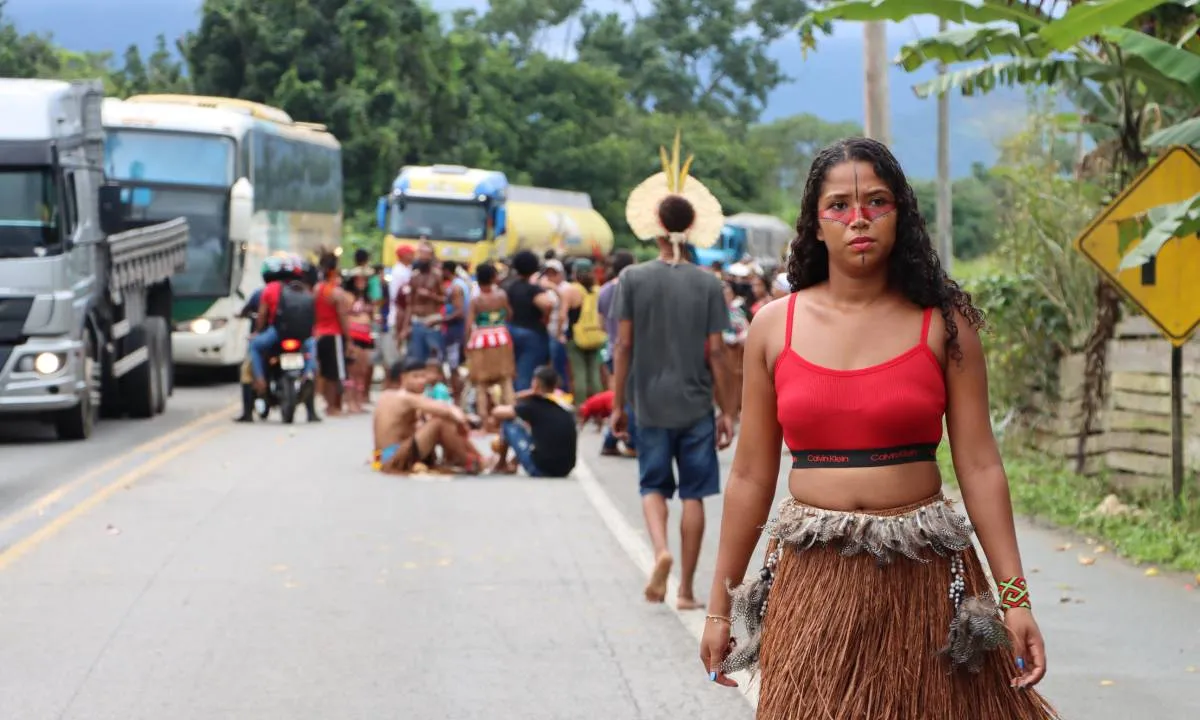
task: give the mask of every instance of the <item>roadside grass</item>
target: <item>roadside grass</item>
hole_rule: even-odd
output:
[[[1161,491],[1116,491],[1110,488],[1103,477],[1088,477],[1077,475],[1061,463],[1055,463],[1026,450],[1008,447],[1004,455],[1014,509],[1019,514],[1047,521],[1095,539],[1131,561],[1192,573],[1200,573],[1200,497],[1195,476],[1185,483],[1184,497],[1177,512],[1166,488]],[[1121,502],[1133,509],[1132,513],[1106,516],[1092,513],[1109,494],[1115,494]],[[946,482],[957,487],[957,482],[951,462],[948,444],[943,443],[938,454],[940,468]]]

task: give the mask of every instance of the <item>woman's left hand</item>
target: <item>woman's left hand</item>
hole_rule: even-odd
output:
[[[1046,657],[1043,637],[1030,609],[1026,608],[1011,608],[1005,611],[1004,620],[1013,641],[1013,649],[1016,656],[1018,674],[1012,680],[1013,687],[1022,688],[1035,686],[1044,677],[1046,670]]]

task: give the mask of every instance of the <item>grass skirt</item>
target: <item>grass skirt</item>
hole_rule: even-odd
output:
[[[510,380],[515,377],[515,367],[514,348],[507,328],[502,326],[476,328],[466,344],[465,353],[468,367],[469,379],[472,384],[488,384]]]
[[[971,542],[971,525],[939,495],[911,506],[882,511],[849,513],[821,510],[786,499],[768,530],[772,537],[767,562],[760,576],[733,590],[734,614],[747,630],[726,662],[725,670],[758,669],[760,684],[758,720],[1043,720],[1059,716],[1037,692],[1010,687],[1018,672],[1007,634],[987,580]]]

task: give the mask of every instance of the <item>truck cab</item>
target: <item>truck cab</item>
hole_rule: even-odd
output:
[[[162,371],[152,363],[162,354],[156,337],[146,337],[145,317],[161,312],[163,282],[180,263],[171,250],[188,236],[185,222],[140,229],[122,237],[117,231],[121,211],[114,187],[106,189],[103,171],[104,132],[101,121],[102,86],[98,81],[76,82],[0,79],[0,214],[0,414],[29,413],[52,419],[62,437],[87,438],[108,391],[108,405],[115,406],[123,390],[140,399],[151,386],[163,390],[162,378],[142,378],[144,386],[116,386],[116,378]],[[151,397],[148,405],[160,405],[160,397]]]
[[[722,228],[717,244],[709,248],[696,248],[697,265],[708,268],[715,262],[720,262],[723,268],[741,259],[747,250],[747,230],[742,227],[726,224]]]
[[[390,195],[379,198],[377,208],[377,226],[385,232],[382,263],[389,268],[396,263],[395,250],[402,245],[415,245],[422,239],[430,240],[439,259],[456,261],[471,268],[497,256],[497,239],[506,234],[508,180],[502,172],[451,165],[405,166],[395,180]]]

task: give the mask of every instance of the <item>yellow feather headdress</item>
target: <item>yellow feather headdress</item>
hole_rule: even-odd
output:
[[[685,242],[701,248],[712,247],[717,241],[725,221],[720,203],[698,179],[688,175],[694,159],[692,154],[680,165],[681,132],[677,129],[670,157],[665,147],[660,147],[660,159],[663,169],[640,184],[630,193],[626,207],[626,219],[635,235],[642,241],[669,235],[659,218],[659,206],[665,198],[671,195],[681,196],[689,202],[695,211],[695,220],[685,232],[669,234],[678,260],[680,245]]]

